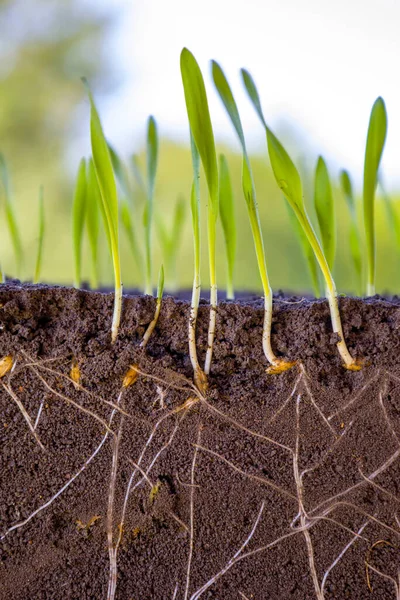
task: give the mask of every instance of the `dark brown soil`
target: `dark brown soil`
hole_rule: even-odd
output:
[[[187,346],[189,303],[166,298],[163,302],[160,320],[144,354],[138,346],[155,309],[152,297],[125,298],[119,339],[113,347],[109,342],[113,295],[13,283],[0,287],[0,357],[12,354],[17,366],[0,381],[1,443],[0,520],[0,596],[1,600],[78,599],[107,599],[111,563],[117,565],[117,600],[278,599],[399,599],[400,535],[400,307],[397,301],[340,299],[341,311],[348,346],[355,355],[369,359],[370,365],[357,373],[344,371],[337,353],[326,301],[276,298],[272,343],[277,353],[299,361],[298,366],[281,375],[266,375],[261,343],[262,300],[220,304],[217,316],[217,332],[208,397],[200,397],[191,386],[192,371]],[[202,303],[198,327],[199,357],[204,360],[209,307]],[[122,381],[132,363],[142,370],[136,382],[122,392]],[[74,359],[80,367],[82,387],[77,389],[69,378]],[[23,405],[35,426],[36,440],[20,410]],[[115,472],[115,494],[109,493]]]

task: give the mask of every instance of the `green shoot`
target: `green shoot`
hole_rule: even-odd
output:
[[[121,220],[123,228],[125,232],[126,237],[128,241],[130,250],[139,271],[139,279],[142,280],[143,276],[143,258],[138,244],[134,226],[131,214],[131,208],[127,201],[123,200],[121,204]]]
[[[345,198],[350,216],[350,249],[354,268],[357,278],[357,293],[362,294],[362,264],[361,237],[358,223],[356,207],[351,180],[349,174],[346,170],[342,170],[339,175],[339,178],[342,191]]]
[[[267,125],[262,110],[258,92],[251,75],[246,71],[242,70],[243,81],[250,99],[266,131],[269,156],[276,182],[290,204],[306,235],[313,249],[325,280],[332,322],[333,330],[339,337],[337,344],[338,350],[346,368],[350,370],[359,370],[362,366],[360,362],[353,359],[348,350],[344,338],[338,304],[335,284],[326,258],[307,214],[303,199],[302,183],[298,172],[292,160],[280,142]]]
[[[236,223],[234,205],[233,193],[228,164],[225,155],[221,154],[219,158],[220,186],[219,191],[219,197],[221,221],[224,234],[227,259],[227,290],[226,294],[227,298],[233,300],[234,298],[233,275],[235,259],[237,238]]]
[[[86,212],[86,220],[91,259],[91,280],[90,284],[92,289],[97,289],[99,284],[98,271],[98,249],[99,227],[99,207],[101,204],[101,198],[96,175],[93,159],[91,157],[88,162],[87,183]]]
[[[211,307],[208,334],[208,342],[204,370],[206,377],[210,372],[215,332],[217,302],[216,253],[216,226],[219,204],[219,186],[217,161],[214,138],[204,81],[201,71],[193,55],[188,49],[184,48],[181,53],[180,64],[186,104],[190,128],[203,165],[208,189],[209,199],[207,214],[210,284],[210,303]]]
[[[152,293],[152,273],[151,250],[151,241],[153,209],[153,203],[155,182],[158,158],[158,138],[156,121],[151,115],[148,120],[147,133],[147,198],[143,218],[143,222],[145,230],[145,255],[146,259],[145,288],[145,293],[151,295]]]
[[[190,133],[191,150],[193,173],[193,180],[191,190],[191,207],[194,248],[194,272],[191,305],[188,331],[189,347],[189,354],[194,373],[194,382],[198,389],[204,394],[207,388],[207,378],[198,361],[196,345],[196,327],[200,297],[201,285],[200,271],[201,257],[201,242],[200,219],[200,158],[192,133]]]
[[[94,166],[100,192],[100,206],[106,232],[109,248],[113,263],[115,288],[114,309],[111,331],[112,344],[117,340],[118,333],[121,316],[122,302],[122,288],[119,245],[118,218],[118,198],[112,163],[108,147],[103,131],[100,119],[90,90],[86,82],[91,108],[91,143]]]
[[[258,265],[264,293],[264,319],[262,340],[264,353],[271,366],[266,371],[271,374],[279,373],[293,366],[293,363],[277,357],[272,350],[271,341],[272,309],[272,293],[268,278],[262,233],[257,204],[255,187],[250,162],[248,157],[244,135],[238,109],[228,82],[220,66],[212,60],[212,74],[214,83],[240,141],[243,156],[242,169],[242,187],[247,206]]]
[[[127,170],[126,166],[113,147],[109,143],[108,145],[109,151],[116,179],[122,193],[123,199],[131,199],[132,192]]]
[[[161,265],[158,278],[157,294],[156,307],[154,317],[150,323],[143,337],[140,347],[143,349],[145,348],[149,340],[151,335],[155,328],[158,320],[161,308],[162,299],[164,288],[164,270],[163,265]]]
[[[396,243],[398,250],[400,250],[400,221],[398,213],[396,212],[394,203],[388,193],[384,185],[383,181],[382,172],[379,175],[379,185],[383,201],[384,201],[389,227],[391,227]]]
[[[73,240],[74,262],[74,287],[79,288],[81,284],[81,265],[82,243],[85,218],[87,186],[86,177],[86,162],[84,158],[82,158],[79,165],[78,170],[75,188],[72,211],[72,230]]]
[[[176,259],[182,237],[185,215],[186,204],[184,197],[179,197],[176,203],[173,217],[173,221],[171,230],[169,233],[161,217],[157,218],[157,232],[166,266],[166,270],[171,278],[168,288],[172,291],[177,291],[176,270]]]
[[[305,259],[307,264],[313,290],[315,297],[320,297],[320,284],[318,274],[318,267],[314,252],[302,227],[291,207],[290,203],[285,198],[285,202],[287,206],[289,218],[293,229],[298,239]]]
[[[38,283],[40,278],[41,268],[42,264],[43,246],[45,230],[45,225],[44,202],[43,197],[44,195],[43,186],[40,186],[39,193],[39,221],[38,244],[36,262],[33,283]]]
[[[5,204],[6,219],[15,255],[17,276],[20,278],[23,261],[23,253],[20,235],[15,214],[10,187],[8,172],[4,156],[0,153],[0,180],[2,184]]]
[[[319,156],[316,167],[315,175],[314,204],[319,225],[324,253],[330,270],[333,271],[336,249],[336,223],[334,202],[328,170],[325,162],[322,156]]]
[[[375,294],[376,264],[375,266],[376,254],[375,225],[375,193],[378,181],[378,172],[380,164],[387,133],[387,117],[385,104],[382,98],[378,97],[372,108],[369,123],[365,153],[364,170],[363,200],[364,212],[364,222],[367,251],[367,296],[371,296]]]
[[[131,158],[131,162],[132,172],[136,182],[140,190],[145,197],[146,195],[146,186],[144,182],[141,170],[139,164],[139,160],[137,155],[133,154]]]

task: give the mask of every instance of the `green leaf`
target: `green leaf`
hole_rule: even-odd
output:
[[[133,154],[131,158],[131,163],[132,171],[135,181],[143,195],[143,196],[147,196],[146,188],[140,167],[139,163],[139,159],[137,155]]]
[[[201,158],[206,178],[210,200],[210,210],[215,221],[218,215],[218,204],[219,198],[218,185],[218,171],[214,137],[209,110],[206,92],[203,77],[199,67],[193,55],[188,49],[184,48],[181,53],[180,64],[186,104],[190,127],[193,136]]]
[[[371,112],[368,130],[365,154],[364,169],[363,199],[364,213],[364,221],[367,251],[367,294],[372,296],[375,292],[375,277],[376,273],[375,258],[376,249],[375,230],[375,195],[378,179],[378,172],[380,164],[387,133],[387,117],[385,104],[382,98],[378,97],[373,106]]]
[[[250,162],[248,157],[244,135],[239,113],[229,84],[222,69],[216,61],[212,61],[212,75],[215,86],[220,97],[223,103],[241,144],[243,160],[242,161],[242,188],[248,211],[258,265],[264,293],[266,297],[270,296],[271,292],[266,265],[264,246],[258,209],[256,197],[256,192]]]
[[[164,268],[162,264],[159,271],[157,290],[157,302],[161,302],[163,294],[164,288]]]
[[[125,199],[121,204],[121,220],[129,245],[131,252],[136,264],[136,266],[139,271],[139,277],[141,281],[143,277],[143,261],[142,257],[137,240],[135,232],[135,228],[133,222],[131,214],[131,207]]]
[[[241,69],[242,80],[249,97],[250,98],[258,116],[265,128],[267,128],[267,126],[263,113],[260,99],[258,91],[254,81],[250,73],[245,69]]]
[[[40,276],[42,264],[43,248],[45,229],[45,222],[44,199],[43,200],[44,193],[43,186],[40,186],[39,193],[39,209],[38,214],[39,218],[38,239],[38,245],[36,261],[33,283],[38,283]]]
[[[86,215],[87,231],[91,256],[91,285],[92,289],[98,289],[98,250],[99,228],[99,208],[103,209],[93,160],[91,157],[88,162],[87,177]],[[106,228],[106,232],[110,255],[112,252],[108,228]]]
[[[2,184],[5,206],[6,219],[15,255],[17,275],[20,276],[23,262],[23,253],[20,232],[17,223],[10,187],[7,166],[3,155],[0,153],[0,180]]]
[[[320,296],[320,284],[318,274],[318,267],[314,252],[312,247],[303,229],[299,220],[293,210],[290,204],[285,197],[285,203],[287,207],[290,222],[297,238],[298,238],[308,269],[315,298]]]
[[[127,169],[124,163],[114,148],[109,144],[108,145],[111,159],[114,171],[120,190],[122,194],[125,198],[130,199],[132,195],[132,191],[128,175]]]
[[[324,159],[320,156],[317,162],[315,174],[314,203],[320,230],[323,249],[331,272],[334,264],[336,249],[336,220],[334,203],[331,184],[327,167]]]
[[[383,177],[380,173],[378,179],[382,197],[385,206],[388,224],[392,231],[399,251],[400,249],[400,221],[399,216],[395,208],[395,204],[392,198],[389,196],[383,183]]]
[[[339,175],[339,179],[341,187],[350,215],[350,231],[349,236],[350,250],[353,264],[357,277],[358,282],[357,287],[357,292],[361,295],[362,273],[362,252],[361,237],[358,223],[356,207],[352,184],[349,173],[345,170],[342,170]]]
[[[219,158],[220,188],[219,186],[220,200],[219,199],[220,208],[220,212],[225,241],[228,267],[228,276],[227,297],[233,299],[233,275],[236,250],[236,242],[237,236],[233,194],[232,186],[230,177],[228,164],[225,155],[221,154]]]
[[[152,294],[152,284],[151,237],[153,210],[153,202],[155,182],[158,159],[158,139],[157,126],[154,118],[151,115],[148,120],[147,129],[147,197],[143,217],[143,222],[145,230],[146,271],[146,280],[145,293]]]
[[[86,201],[87,186],[86,177],[86,162],[84,158],[82,158],[79,164],[75,187],[72,211],[72,232],[73,240],[74,262],[75,269],[74,278],[74,283],[75,287],[79,288],[81,284],[81,261],[82,245],[83,231],[85,219]]]
[[[191,205],[192,221],[194,246],[195,279],[200,277],[200,255],[201,241],[200,218],[200,157],[192,133],[190,133],[191,150],[193,174],[193,181],[191,189]]]

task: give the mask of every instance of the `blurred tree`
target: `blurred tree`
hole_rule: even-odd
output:
[[[81,126],[86,114],[79,110],[86,95],[80,76],[85,75],[95,91],[105,91],[115,82],[111,80],[109,54],[106,42],[114,17],[97,2],[86,0],[0,0],[0,149],[7,159],[16,200],[18,217],[21,223],[26,250],[34,246],[37,233],[32,225],[39,185],[44,183],[45,195],[46,217],[54,223],[56,230],[61,228],[61,218],[69,220],[70,197],[64,160],[66,146]],[[0,248],[7,271],[12,270],[12,261],[7,238]],[[65,263],[64,281],[70,278],[70,266]],[[0,204],[0,234],[3,228],[3,208]],[[67,244],[68,224],[60,235]],[[58,245],[62,242],[58,237],[52,240],[50,231],[50,243]],[[24,276],[29,277],[30,266]],[[43,270],[46,277],[46,260]]]

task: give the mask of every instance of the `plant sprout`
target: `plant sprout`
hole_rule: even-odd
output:
[[[221,68],[216,62],[212,60],[212,75],[215,86],[225,107],[239,139],[243,155],[242,170],[242,187],[247,206],[254,243],[258,265],[264,293],[264,318],[262,340],[264,354],[271,365],[266,372],[270,374],[276,374],[291,368],[295,363],[276,357],[272,349],[271,342],[272,308],[272,293],[268,278],[262,233],[257,204],[255,187],[250,162],[248,157],[244,135],[238,110],[231,89]]]
[[[131,208],[127,201],[123,200],[121,203],[121,210],[120,208],[122,226],[123,226],[129,245],[132,255],[135,261],[137,267],[139,271],[139,277],[141,281],[143,277],[143,258],[138,244],[134,226],[131,214]]]
[[[214,138],[204,81],[199,67],[193,55],[188,49],[184,48],[181,53],[180,64],[186,104],[190,128],[203,165],[208,189],[209,199],[207,214],[210,284],[210,303],[211,307],[208,334],[208,342],[204,370],[206,377],[210,372],[215,332],[217,302],[216,257],[216,226],[219,204],[219,186],[217,161]]]
[[[81,284],[81,262],[82,246],[83,232],[85,219],[87,184],[86,179],[86,162],[84,158],[82,158],[79,165],[78,170],[75,188],[72,211],[72,226],[73,240],[74,262],[74,287],[79,288]]]
[[[1,153],[0,156],[0,180],[2,184],[5,204],[5,210],[7,223],[15,255],[17,276],[20,278],[23,260],[23,253],[20,234],[15,214],[10,187],[8,171],[4,157]],[[4,279],[2,275],[2,282]]]
[[[378,181],[378,173],[387,133],[387,117],[385,104],[382,98],[378,97],[372,108],[369,123],[365,153],[363,193],[364,222],[367,252],[367,296],[375,295],[376,259],[375,218],[374,212],[375,210],[375,193]]]
[[[111,330],[111,334],[112,344],[117,340],[118,333],[121,316],[122,302],[122,288],[119,245],[118,216],[118,198],[112,163],[108,147],[103,131],[100,119],[90,90],[85,80],[87,88],[91,107],[91,143],[93,159],[101,200],[100,205],[108,242],[109,248],[113,263],[115,291],[113,316]]]
[[[335,284],[326,258],[307,214],[303,199],[302,183],[298,172],[292,160],[280,142],[267,125],[264,117],[258,92],[251,75],[243,69],[241,73],[246,90],[259,118],[265,129],[266,133],[269,154],[272,168],[276,181],[292,208],[304,231],[313,249],[325,280],[332,322],[333,330],[339,337],[337,344],[338,350],[346,368],[353,371],[360,370],[363,362],[353,359],[348,350],[344,338],[339,310]]]
[[[189,347],[189,354],[194,373],[194,382],[198,389],[203,393],[207,390],[207,378],[198,361],[196,345],[196,327],[201,287],[200,269],[201,257],[201,242],[200,219],[200,158],[192,133],[190,133],[191,150],[193,173],[193,180],[191,190],[191,205],[194,251],[194,273],[190,314],[188,331]]]
[[[224,234],[227,260],[227,290],[226,295],[227,299],[234,299],[233,275],[235,259],[237,235],[233,193],[228,164],[225,155],[221,154],[219,157],[219,170],[220,176],[219,199],[221,221]]]
[[[171,278],[171,282],[167,288],[174,292],[177,288],[176,275],[176,263],[177,253],[179,249],[182,236],[185,219],[185,215],[186,203],[184,197],[179,196],[175,206],[171,231],[169,233],[160,215],[156,220],[157,228],[157,232],[163,255],[166,266],[166,270],[168,274],[172,274]]]
[[[318,274],[318,266],[312,246],[311,246],[307,237],[290,204],[285,197],[285,201],[288,211],[289,219],[293,229],[299,241],[308,269],[315,298],[320,296],[320,284]]]
[[[43,198],[44,194],[43,186],[40,186],[39,193],[39,223],[38,240],[38,244],[36,262],[34,275],[33,282],[37,284],[40,279],[40,277],[42,262],[43,246],[45,230],[44,200]]]
[[[155,329],[160,313],[164,288],[164,270],[163,265],[161,265],[158,278],[157,294],[156,307],[154,317],[150,323],[143,337],[140,347],[144,349],[146,346],[154,329]]]
[[[87,181],[86,210],[86,221],[87,231],[90,249],[91,261],[91,289],[97,289],[99,284],[98,271],[98,249],[99,227],[99,207],[101,203],[101,198],[96,175],[93,159],[91,157],[88,162]]]
[[[150,116],[148,120],[147,129],[147,187],[146,189],[147,195],[145,208],[143,216],[143,222],[145,230],[145,255],[146,259],[145,286],[145,293],[151,295],[152,293],[152,271],[151,252],[153,205],[154,191],[158,157],[158,139],[157,126],[154,117]]]
[[[336,249],[336,223],[335,210],[331,184],[327,167],[323,157],[319,156],[316,167],[315,175],[314,204],[316,212],[322,241],[322,245],[324,252],[330,271],[333,271]]]
[[[392,199],[387,192],[386,188],[383,182],[382,172],[379,175],[379,186],[381,193],[382,198],[385,206],[388,223],[392,230],[398,250],[400,250],[400,221],[399,216],[395,209],[395,205]]]
[[[361,237],[358,224],[356,205],[354,197],[352,184],[349,173],[345,170],[342,170],[339,175],[339,178],[342,191],[345,198],[350,216],[350,248],[353,264],[357,277],[357,288],[358,294],[362,294],[362,264]]]

